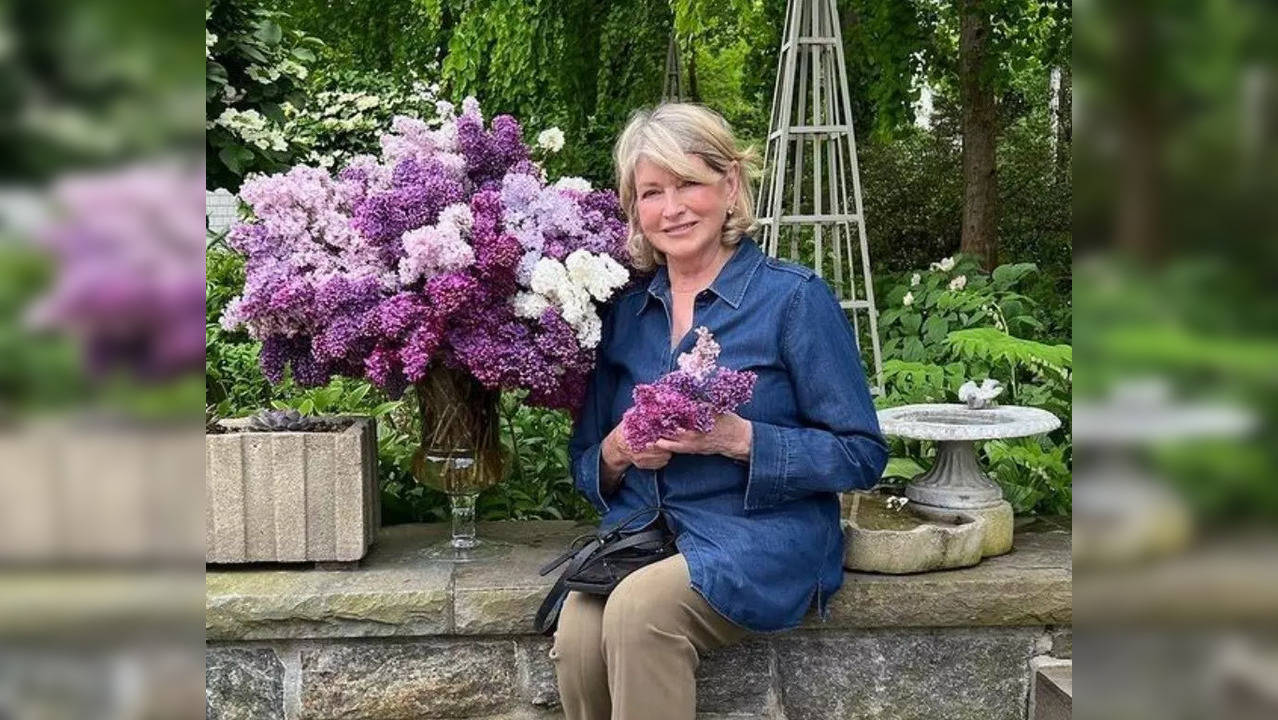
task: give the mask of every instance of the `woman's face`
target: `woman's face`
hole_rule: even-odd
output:
[[[636,201],[640,227],[644,235],[655,248],[665,254],[668,262],[702,256],[717,247],[728,210],[735,203],[737,191],[735,173],[723,175],[715,172],[699,156],[691,155],[690,160],[709,174],[719,175],[719,179],[711,184],[683,179],[641,157],[635,168]]]

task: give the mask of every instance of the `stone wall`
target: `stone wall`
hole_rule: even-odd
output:
[[[532,617],[551,580],[537,576],[535,568],[582,529],[569,523],[481,523],[481,533],[519,543],[508,559],[489,565],[443,566],[418,560],[422,546],[443,536],[443,526],[387,527],[361,570],[346,573],[296,569],[211,570],[207,583],[206,718],[301,719],[562,718],[549,650],[551,640],[531,633]],[[797,631],[757,636],[704,657],[698,673],[698,715],[702,718],[929,718],[997,720],[1026,719],[1031,658],[1048,654],[1068,655],[1070,617],[1069,534],[1059,527],[1020,532],[1015,552],[968,569],[903,577],[847,574],[844,587],[832,600],[831,619],[823,624],[813,613]]]

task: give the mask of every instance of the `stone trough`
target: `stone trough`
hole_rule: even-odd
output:
[[[888,506],[889,496],[876,493],[853,493],[846,496],[843,525],[845,538],[844,567],[849,570],[895,574],[915,573],[941,569],[967,567],[977,564],[983,555],[984,520],[963,511],[924,507],[912,502],[898,510]]]

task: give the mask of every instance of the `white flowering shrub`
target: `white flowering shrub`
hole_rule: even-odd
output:
[[[985,273],[972,257],[952,256],[933,262],[927,270],[879,277],[879,330],[883,348],[885,393],[876,401],[881,408],[914,403],[958,403],[959,391],[966,381],[993,378],[1007,388],[999,398],[1000,404],[1016,404],[1043,408],[1062,418],[1063,428],[1045,437],[983,443],[983,452],[992,474],[1017,512],[1069,513],[1070,507],[1072,347],[1061,341],[1069,338],[1068,318],[1063,325],[1026,290],[1038,272],[1032,263],[1008,264]],[[923,454],[932,452],[931,444],[893,440],[892,457],[911,460],[907,467],[927,467],[931,461]]]
[[[436,65],[430,64],[416,72],[391,75],[347,69],[318,73],[307,85],[302,103],[283,105],[284,119],[282,129],[292,144],[294,161],[329,169],[342,167],[358,155],[380,153],[379,138],[395,116],[429,118],[435,123],[452,115],[452,104],[440,100]]]
[[[283,168],[292,162],[292,148],[285,127],[284,106],[298,101],[323,45],[318,39],[286,27],[286,15],[248,0],[210,0],[206,12],[206,149],[208,186],[236,189],[242,176],[254,171],[269,172]]]

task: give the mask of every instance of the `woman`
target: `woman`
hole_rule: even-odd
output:
[[[606,314],[596,368],[569,447],[575,482],[611,527],[639,508],[664,507],[680,553],[630,574],[607,598],[570,592],[563,605],[551,653],[568,720],[693,719],[695,712],[695,671],[702,653],[741,640],[750,633],[776,632],[797,626],[814,600],[824,621],[829,598],[842,584],[843,541],[837,492],[873,486],[887,461],[851,326],[827,284],[807,268],[767,257],[746,233],[753,224],[747,152],[740,151],[722,117],[700,106],[668,103],[633,117],[614,148],[620,196],[629,221],[631,252],[640,270],[657,269],[652,279],[620,297]],[[636,384],[652,382],[674,368],[678,356],[692,348],[699,326],[707,327],[721,347],[720,366],[757,373],[753,398],[736,412],[719,417],[711,433],[687,432],[643,448],[628,448],[619,426]]]

